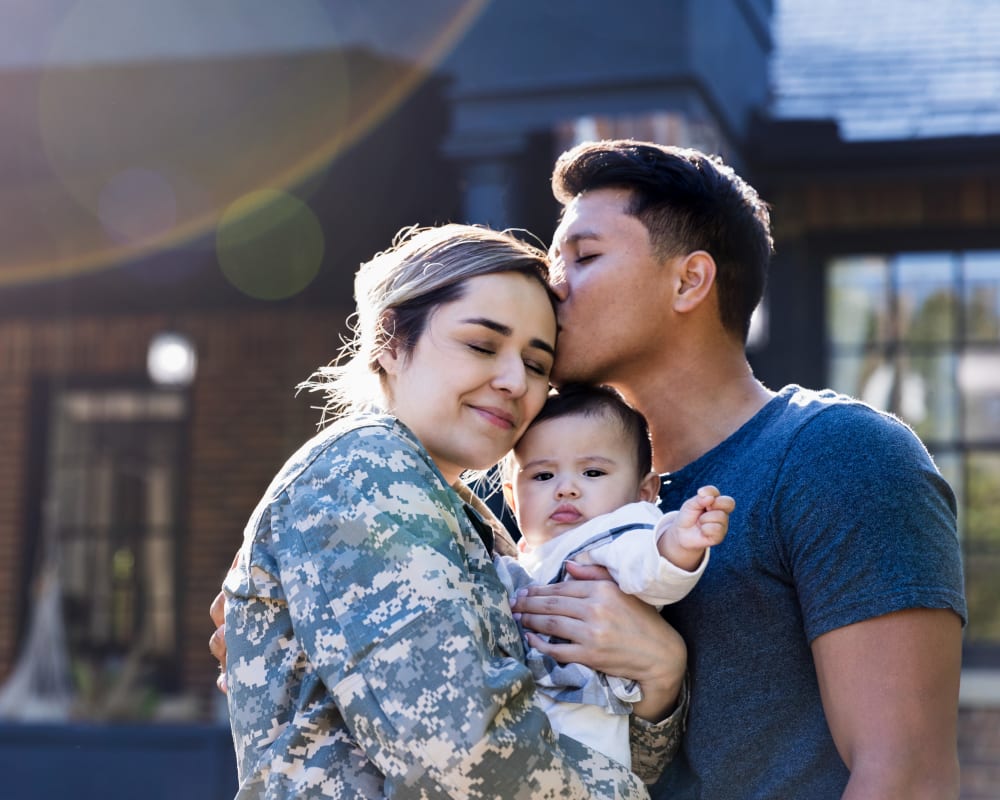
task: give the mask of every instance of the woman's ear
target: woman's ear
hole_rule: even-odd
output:
[[[395,319],[394,313],[390,310],[383,313],[380,323],[379,337],[384,343],[376,359],[379,365],[387,375],[395,375],[399,368],[401,360],[397,345],[394,339]]]
[[[674,302],[674,309],[681,313],[693,310],[707,297],[714,285],[716,276],[717,267],[713,257],[708,252],[701,250],[696,250],[684,256],[678,268],[678,289]]]
[[[502,484],[502,488],[504,500],[509,509],[516,515],[516,503],[513,491],[513,486],[511,481],[504,481]]]
[[[400,360],[397,353],[397,349],[390,341],[382,350],[377,357],[377,362],[386,375],[395,375],[399,368]]]
[[[661,485],[661,480],[659,475],[655,472],[649,472],[640,482],[638,499],[643,501],[656,503],[658,498]]]

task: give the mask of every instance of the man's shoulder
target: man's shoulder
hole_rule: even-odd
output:
[[[816,390],[791,385],[783,388],[773,401],[777,406],[770,420],[772,425],[785,427],[792,431],[807,430],[816,435],[833,435],[838,436],[853,432],[864,432],[869,435],[883,431],[913,437],[913,432],[907,424],[896,416],[872,406],[857,398],[828,389]]]
[[[807,477],[832,479],[835,474],[845,481],[852,475],[860,477],[892,473],[934,473],[933,462],[925,446],[916,433],[905,421],[855,398],[828,390],[814,391],[792,386],[788,392],[784,424],[778,423],[784,441],[782,463],[784,473]]]

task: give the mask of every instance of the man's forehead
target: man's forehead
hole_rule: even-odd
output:
[[[556,232],[555,241],[574,239],[585,237],[595,238],[622,217],[627,215],[627,206],[630,194],[627,189],[607,188],[586,192],[576,196],[565,206],[561,220]]]
[[[600,233],[602,226],[600,218],[591,223],[586,213],[581,213],[578,208],[568,208],[553,237],[550,252],[556,253],[568,246],[583,240],[600,238]]]

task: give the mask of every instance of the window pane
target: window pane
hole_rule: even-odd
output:
[[[835,355],[830,358],[830,374],[829,383],[830,387],[842,393],[855,397],[861,398],[873,372],[877,370],[881,364],[881,359],[873,353],[862,355]],[[888,392],[882,397],[881,387],[883,382],[876,378],[879,390],[877,399],[882,400],[888,398]]]
[[[955,381],[956,359],[951,351],[939,353],[900,355],[900,379],[892,409],[914,428],[924,442],[951,442],[958,434],[960,400]]]
[[[1000,342],[1000,252],[967,254],[965,261],[965,338],[971,342]]]
[[[1000,352],[986,351],[983,352],[967,352],[961,356],[958,374],[958,383],[962,391],[964,414],[964,437],[971,442],[1000,442]]]
[[[968,503],[965,508],[964,532],[966,563],[966,591],[969,608],[970,620],[966,635],[967,641],[1000,641],[1000,580],[996,579],[1000,571],[1000,453],[971,454],[968,460]]]
[[[872,256],[860,256],[833,260],[828,271],[827,313],[828,339],[835,345],[858,345],[887,341],[891,336],[888,273],[887,261],[883,258]]]
[[[137,661],[144,676],[156,674],[160,688],[167,688],[177,673],[176,620],[177,495],[181,439],[188,406],[184,394],[128,388],[105,390],[64,389],[53,400],[45,507],[51,510],[52,525],[60,533],[62,577],[67,641],[75,673],[80,677],[81,703],[95,714],[102,715],[102,704],[113,700],[123,660]]]
[[[897,300],[901,342],[911,344],[952,342],[956,339],[957,301],[956,293],[957,279],[956,262],[950,254],[907,254],[899,256],[896,262],[896,278],[898,285],[898,296]]]

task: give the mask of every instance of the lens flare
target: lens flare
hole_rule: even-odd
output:
[[[303,290],[318,275],[324,250],[324,236],[318,220],[308,206],[293,196],[276,190],[261,190],[244,196],[231,205],[224,214],[216,235],[217,257],[223,273],[233,286],[251,297],[267,300],[286,299]]]
[[[299,27],[321,27],[309,48],[263,47],[253,50],[212,52],[206,22],[216,24],[218,18],[195,2],[158,15],[130,14],[125,22],[108,16],[106,4],[96,0],[73,2],[52,33],[50,62],[18,82],[5,99],[4,119],[12,119],[19,156],[15,180],[0,187],[0,230],[5,246],[0,255],[0,286],[64,278],[111,267],[212,234],[225,214],[232,225],[232,208],[244,208],[240,199],[269,187],[302,195],[349,146],[366,136],[425,81],[486,6],[486,0],[438,0],[411,17],[418,22],[407,26],[399,15],[387,18],[386,3],[370,5],[295,3],[285,9]],[[139,43],[148,42],[148,56],[139,58],[140,44],[120,59],[70,58],[102,32],[93,26],[114,24]],[[166,13],[176,41],[202,44],[171,56],[155,29]],[[260,22],[249,13],[230,23],[251,29]],[[364,38],[352,40],[341,29],[349,24]]]

